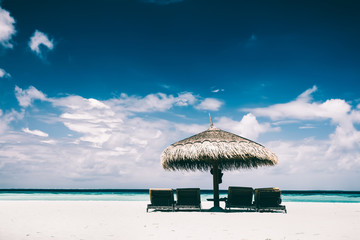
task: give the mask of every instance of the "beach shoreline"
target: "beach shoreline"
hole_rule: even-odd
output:
[[[82,239],[86,240],[99,239],[328,239],[358,239],[360,232],[358,225],[360,221],[360,203],[313,203],[285,202],[288,213],[227,212],[223,213],[197,212],[152,212],[146,213],[146,206],[149,202],[141,201],[0,201],[0,239],[16,240],[21,239]],[[211,202],[203,202],[202,207],[206,209],[211,207]]]

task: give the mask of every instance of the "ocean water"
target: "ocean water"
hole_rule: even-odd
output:
[[[57,190],[46,189],[48,190],[41,189],[37,190],[19,189],[16,190],[12,189],[0,189],[0,201],[5,200],[19,201],[34,200],[59,201],[149,201],[149,191],[146,189],[120,190],[63,190],[55,189]],[[360,191],[286,191],[282,191],[282,202],[330,202],[353,203],[360,203]],[[201,198],[203,202],[210,198],[213,198],[213,192],[210,190],[201,190]],[[227,197],[227,190],[220,190],[220,198]]]

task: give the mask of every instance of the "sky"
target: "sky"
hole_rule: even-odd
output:
[[[76,1],[64,0],[1,0],[0,5],[0,188],[118,188],[191,187],[212,188],[212,176],[209,172],[166,171],[161,167],[160,156],[165,148],[175,142],[210,128],[209,112],[216,127],[256,141],[272,150],[280,158],[277,166],[225,172],[221,189],[231,186],[267,187],[274,186],[290,190],[360,190],[360,14],[360,2],[347,0],[311,1],[256,0],[252,1],[224,0],[80,0]]]

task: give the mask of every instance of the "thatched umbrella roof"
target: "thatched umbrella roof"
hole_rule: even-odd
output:
[[[219,206],[219,183],[222,175],[221,170],[228,170],[242,168],[255,168],[259,166],[271,166],[277,164],[278,160],[277,156],[272,152],[260,144],[250,140],[228,132],[219,129],[213,126],[212,121],[210,116],[210,121],[211,125],[209,129],[205,131],[175,143],[166,148],[161,155],[161,161],[163,168],[170,170],[212,170],[214,191],[214,206],[211,211],[219,211],[223,210]]]
[[[173,170],[200,170],[204,171],[212,168],[214,161],[217,161],[219,169],[228,170],[243,168],[255,168],[259,166],[269,166],[277,164],[278,160],[277,156],[272,152],[260,144],[242,137],[219,129],[213,126],[212,125],[209,129],[200,133],[175,143],[166,148],[161,155],[161,161],[164,169]]]

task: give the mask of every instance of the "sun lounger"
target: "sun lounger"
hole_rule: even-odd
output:
[[[147,205],[147,213],[149,209],[162,210],[170,210],[174,211],[174,193],[172,189],[149,189],[150,201],[152,203]]]
[[[201,212],[201,203],[200,192],[200,188],[177,188],[176,191],[177,200],[175,205],[175,209],[179,210],[180,209],[199,209]]]
[[[277,188],[258,188],[260,189],[255,189],[255,204],[257,208],[258,211],[283,211],[287,213],[286,207],[284,205],[280,205],[282,200],[281,199],[281,191]]]
[[[231,208],[238,208],[248,210],[256,210],[256,206],[253,203],[253,188],[249,187],[229,187],[228,190],[228,196],[225,203],[225,209],[231,210]]]

